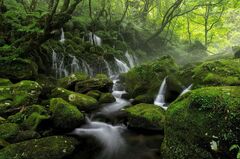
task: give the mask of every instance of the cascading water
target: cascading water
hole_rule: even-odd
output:
[[[82,64],[82,68],[84,68],[81,70],[91,76],[93,76],[93,71],[89,64],[85,61],[82,59],[81,60]]]
[[[65,41],[65,34],[63,28],[61,28],[61,35],[60,42],[64,43]]]
[[[193,85],[192,83],[191,85],[190,85],[186,88],[184,89],[180,95],[181,96],[186,93],[190,91]]]
[[[118,71],[119,73],[123,73],[128,72],[130,68],[128,67],[126,63],[116,58],[114,58],[117,66],[118,67]]]
[[[121,134],[125,129],[125,127],[121,126],[115,126],[105,123],[96,121],[92,121],[88,120],[86,126],[85,124],[82,128],[78,128],[74,130],[71,134],[80,135],[78,136],[89,135],[94,136],[102,145],[103,146],[103,150],[98,158],[99,159],[110,159],[117,158],[117,154],[118,155],[124,151],[125,147],[125,142]]]
[[[114,77],[113,71],[112,71],[110,66],[108,62],[104,59],[104,62],[106,66],[108,72],[108,76],[111,78],[113,75]]]
[[[166,103],[165,100],[165,95],[167,87],[166,81],[167,77],[165,77],[161,85],[157,96],[154,102],[154,104],[160,106],[165,109],[167,109]]]
[[[78,59],[74,56],[69,54],[69,55],[72,59],[71,68],[71,73],[79,72],[80,70],[80,64]]]
[[[135,59],[133,55],[130,55],[128,51],[126,51],[125,54],[125,56],[127,59],[131,68],[133,68],[135,65]]]
[[[57,78],[61,78],[69,75],[69,72],[68,72],[64,63],[64,56],[61,54],[57,54],[53,49],[52,51],[52,68],[55,72],[55,77]]]
[[[98,46],[101,46],[102,42],[101,38],[91,32],[89,34],[89,42],[90,40],[91,44],[94,44]]]

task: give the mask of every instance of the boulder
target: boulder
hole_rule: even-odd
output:
[[[99,103],[102,103],[100,104],[105,103],[112,103],[116,101],[116,100],[112,94],[110,93],[102,93],[99,99]]]
[[[151,97],[146,94],[147,95],[140,95],[136,97],[132,103],[134,105],[142,103],[146,103],[151,104],[154,102],[154,98]]]
[[[70,130],[82,126],[80,125],[84,123],[84,115],[79,111],[77,107],[72,105],[60,98],[52,98],[50,104],[50,109],[52,113],[52,119],[54,127],[60,129],[65,129]]]
[[[79,110],[91,110],[97,108],[97,100],[95,98],[82,94],[70,91],[63,88],[57,88],[52,91],[52,95],[50,95],[54,98],[61,98],[78,107]]]
[[[8,79],[0,78],[0,86],[7,86],[12,84],[12,82]]]
[[[10,112],[17,110],[15,109],[19,109],[19,107],[32,105],[38,101],[38,97],[41,92],[41,87],[37,82],[31,81],[22,81],[20,82],[12,85],[6,86],[0,86],[0,115],[8,113],[12,113]]]
[[[165,115],[165,110],[158,106],[150,104],[141,103],[141,104],[136,105],[128,108],[123,111],[127,113],[127,118],[128,126],[131,128],[137,129],[150,130],[163,131],[164,127]]]
[[[193,69],[193,75],[194,83],[195,87],[210,86],[233,86],[240,85],[240,59],[223,59],[221,60],[217,60],[204,62]]]
[[[103,92],[111,92],[113,84],[111,80],[105,75],[97,75],[96,77],[86,80],[77,82],[75,86],[75,91],[81,93],[87,93],[89,91],[93,90],[97,90]]]
[[[35,77],[37,75],[38,69],[37,65],[32,61],[31,60],[18,58],[12,57],[4,57],[0,58],[0,75],[1,77],[10,79],[16,81],[27,79],[31,79]]]
[[[88,75],[81,73],[76,73],[72,74],[69,76],[59,79],[57,83],[58,86],[66,89],[73,90],[74,90],[75,86],[75,83],[78,82],[86,80],[89,78]]]
[[[75,148],[78,144],[78,141],[72,137],[58,136],[49,136],[51,137],[47,137],[39,139],[35,139],[17,143],[9,145],[4,148],[0,150],[0,158],[3,159],[54,159],[61,159],[72,154]]]
[[[0,125],[0,139],[8,140],[12,140],[16,137],[20,130],[19,125],[14,123],[4,123]]]
[[[90,91],[85,94],[96,99],[97,101],[100,97],[102,92],[101,92],[97,90],[92,90]]]
[[[182,96],[170,105],[166,113],[164,132],[164,141],[161,148],[163,158],[168,159],[184,159],[188,158],[201,159],[205,158],[209,159],[216,158],[234,158],[234,156],[228,151],[232,144],[240,143],[240,128],[239,124],[240,120],[240,87],[206,87],[191,91]]]

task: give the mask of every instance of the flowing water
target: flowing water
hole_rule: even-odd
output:
[[[180,95],[181,96],[186,93],[190,91],[193,85],[192,83],[191,85],[190,85],[186,88],[184,89]]]
[[[165,100],[165,95],[167,87],[166,81],[167,77],[165,77],[161,85],[157,96],[154,102],[154,104],[160,106],[165,109],[167,109],[166,103]]]
[[[127,50],[125,53],[125,56],[127,59],[131,68],[133,68],[135,65],[135,58],[132,54],[131,56]]]
[[[52,68],[55,72],[55,77],[57,78],[61,78],[69,75],[69,72],[68,72],[64,63],[64,55],[62,54],[56,53],[53,49],[52,51]]]
[[[90,40],[91,44],[94,44],[98,46],[101,46],[102,42],[102,39],[96,35],[91,32],[89,34],[89,42]]]
[[[64,43],[65,41],[65,34],[63,28],[61,28],[61,33],[60,42]]]

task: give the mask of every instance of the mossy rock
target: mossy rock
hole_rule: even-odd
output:
[[[142,103],[146,103],[151,104],[154,102],[154,98],[151,97],[147,95],[141,95],[137,96],[134,100],[132,104],[134,105]]]
[[[69,130],[82,126],[80,125],[84,123],[84,115],[79,111],[77,107],[70,104],[64,100],[60,98],[52,98],[50,104],[50,109],[52,113],[52,119],[54,127],[60,129],[71,129]]]
[[[116,101],[116,100],[112,94],[110,93],[102,93],[99,99],[99,103],[112,103]]]
[[[85,94],[96,99],[97,101],[100,97],[102,92],[101,92],[97,90],[93,90],[88,92]]]
[[[189,158],[200,159],[205,158],[209,159],[214,158],[234,158],[229,151],[229,149],[232,145],[240,142],[240,129],[239,125],[240,119],[240,87],[235,87],[208,87],[197,89],[187,93],[179,98],[173,103],[169,107],[166,113],[164,132],[164,141],[161,148],[163,157],[167,159],[184,159]],[[216,148],[211,149],[211,145]],[[216,146],[212,145],[216,142]]]
[[[123,111],[127,112],[127,116],[128,126],[131,128],[148,130],[152,130],[163,131],[164,127],[165,115],[165,110],[158,106],[150,104],[141,103],[141,104],[136,105],[128,108]]]
[[[12,109],[13,111],[19,107],[31,105],[36,103],[40,94],[42,89],[40,85],[36,82],[32,81],[21,81],[21,82],[8,86],[0,86],[0,114],[11,113]]]
[[[97,108],[97,100],[95,98],[82,94],[70,91],[63,88],[57,88],[52,91],[52,95],[50,95],[54,98],[61,98],[78,107],[79,110],[91,110]]]
[[[20,130],[20,128],[18,124],[12,123],[3,123],[5,124],[1,124],[0,127],[0,139],[8,140],[12,140],[16,137]]]
[[[126,90],[132,98],[134,98],[140,95],[142,95],[147,94],[153,98],[157,95],[158,91],[163,80],[166,76],[169,76],[177,73],[179,69],[177,65],[171,56],[164,56],[153,62],[144,64],[143,64],[132,69],[128,72],[124,74],[121,75],[121,81],[122,81],[124,85]]]
[[[77,82],[75,86],[75,91],[81,93],[87,93],[89,91],[93,90],[97,90],[103,92],[111,92],[113,84],[111,80],[105,75],[97,75],[95,76],[97,77],[86,80]]]
[[[19,131],[19,132],[16,137],[15,136],[14,142],[19,142],[28,140],[33,139],[38,139],[42,136],[37,132],[32,130],[26,130],[24,131]]]
[[[12,82],[8,79],[0,78],[0,86],[7,86],[12,84]]]
[[[36,79],[36,83],[37,81],[42,88],[42,91],[40,95],[40,97],[45,99],[51,94],[51,90],[57,87],[57,80],[55,78],[41,74],[37,76]]]
[[[88,79],[89,78],[88,75],[87,75],[83,73],[76,73],[72,74],[69,76],[62,78],[58,80],[58,84],[56,84],[60,87],[67,89],[74,90],[75,83],[79,81],[83,81]]]
[[[32,61],[27,59],[16,58],[8,57],[4,57],[0,58],[0,73],[1,77],[6,78],[17,81],[26,79],[30,79],[34,78],[37,74],[38,70],[38,66]]]
[[[201,64],[194,68],[193,73],[194,84],[196,87],[207,86],[233,86],[240,85],[240,59],[224,59],[222,60],[208,61]]]
[[[59,136],[50,136],[52,137],[47,137],[39,139],[35,139],[22,142],[14,144],[12,144],[0,150],[0,158],[3,159],[54,159],[61,159],[72,154],[75,148],[78,144],[77,140],[71,137]]]

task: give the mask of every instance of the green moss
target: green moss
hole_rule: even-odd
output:
[[[112,103],[116,101],[116,100],[112,94],[110,93],[102,93],[99,99],[99,103]]]
[[[52,97],[59,98],[61,98],[67,101],[72,104],[77,106],[79,110],[88,110],[95,109],[97,106],[97,100],[92,97],[82,94],[73,92],[65,89],[63,88],[57,88],[52,91]]]
[[[100,98],[101,94],[101,92],[96,90],[93,90],[88,92],[85,94],[96,99],[97,100]]]
[[[133,104],[146,103],[152,104],[154,101],[155,100],[151,97],[147,95],[140,95],[138,96],[134,99]]]
[[[228,86],[235,85],[240,85],[240,66],[239,68],[240,63],[240,59],[224,59],[222,60],[218,60],[205,62],[197,66],[193,71],[194,75],[193,74],[195,86],[196,85],[200,85],[198,86],[204,85],[202,86],[217,85],[224,85]]]
[[[13,83],[8,79],[0,78],[0,86],[4,86],[11,85]]]
[[[52,113],[52,119],[54,126],[55,127],[61,129],[73,129],[80,126],[80,125],[84,123],[84,116],[76,107],[72,105],[60,98],[52,98],[50,104],[50,109]]]
[[[196,159],[221,157],[221,154],[228,153],[230,156],[229,147],[235,143],[239,143],[240,136],[239,135],[240,127],[238,126],[240,121],[240,91],[239,87],[208,87],[206,88],[196,89],[184,95],[170,105],[166,113],[165,128],[164,126],[165,136],[162,148],[162,153],[164,158],[177,158],[181,159],[188,158],[196,158]],[[211,151],[210,144],[213,140],[218,143],[218,152]],[[216,156],[212,156],[213,153]]]
[[[144,104],[142,103],[128,108],[124,110],[128,114],[127,116],[129,124],[130,127],[148,129],[154,129],[163,130],[164,123],[165,119],[165,109],[164,111],[161,107],[150,104]]]
[[[29,158],[36,159],[58,159],[63,158],[69,155],[74,151],[75,147],[78,143],[79,142],[75,139],[71,137],[57,136],[50,136],[52,137],[48,137],[39,139],[35,139],[22,142],[14,144],[12,144],[0,150],[0,158],[3,159],[31,159]]]
[[[19,126],[17,124],[13,123],[3,123],[5,124],[1,124],[0,127],[0,139],[9,140],[11,140],[15,138],[19,131]]]
[[[88,79],[88,75],[81,73],[76,73],[72,74],[69,76],[62,78],[58,80],[58,86],[64,88],[68,89],[69,88],[72,86],[74,86],[74,82],[75,83],[78,81],[83,81]]]

